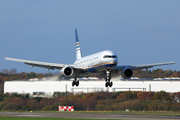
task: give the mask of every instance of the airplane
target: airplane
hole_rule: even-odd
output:
[[[35,61],[20,59],[5,57],[3,58],[6,60],[14,61],[18,62],[22,62],[26,64],[27,65],[31,65],[31,68],[35,67],[34,66],[38,67],[47,68],[48,72],[51,69],[59,69],[60,71],[60,76],[65,77],[74,77],[74,79],[72,83],[72,86],[79,86],[79,80],[77,80],[78,77],[83,76],[90,76],[94,74],[94,73],[103,75],[105,78],[105,87],[111,87],[113,86],[113,82],[111,80],[111,75],[120,73],[121,76],[125,79],[129,79],[132,77],[133,73],[134,70],[141,69],[147,69],[156,66],[164,65],[175,64],[175,62],[174,61],[170,62],[158,63],[151,64],[137,65],[117,65],[118,63],[118,58],[116,54],[113,51],[107,50],[93,54],[88,56],[82,57],[81,52],[78,35],[77,33],[77,29],[75,29],[76,50],[76,62],[75,60],[74,64],[66,64],[52,63]]]

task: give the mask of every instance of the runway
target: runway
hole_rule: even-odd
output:
[[[61,113],[63,112],[59,113],[27,113],[19,112],[21,113],[11,112],[0,112],[0,116],[23,117],[32,117],[49,118],[75,118],[92,119],[117,119],[134,120],[166,120],[164,119],[169,120],[180,119],[180,116],[169,116],[163,115],[165,116],[146,115],[135,115],[137,114],[132,115],[120,113],[81,113],[69,112]]]

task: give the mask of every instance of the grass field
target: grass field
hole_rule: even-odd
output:
[[[71,112],[67,111],[61,111],[63,112],[59,111],[31,111],[34,113],[109,113],[122,114],[135,115],[133,114],[142,115],[158,115],[163,116],[161,115],[166,116],[166,115],[169,116],[173,116],[171,115],[176,116],[180,116],[180,112],[168,111],[127,111],[129,112],[123,111],[75,111]],[[20,112],[25,113],[28,111],[17,111]],[[13,112],[17,113],[14,111],[7,111],[9,112]],[[7,112],[5,111],[0,111],[1,112]]]
[[[136,115],[134,116],[138,115],[143,116],[145,115],[150,116],[165,116],[169,117],[178,116],[176,117],[180,116],[180,112],[163,111],[127,111],[129,112],[121,111],[75,111],[71,112],[65,111],[67,112],[50,111],[32,111],[32,113],[56,113],[56,115],[58,115],[57,113],[67,113],[67,115],[72,113],[78,113],[82,114],[89,113],[95,113],[95,114],[99,113],[103,113],[102,115],[108,114],[123,115]],[[79,119],[81,118],[75,119],[77,118],[45,118],[30,116],[32,117],[26,117],[22,116],[22,117],[17,116],[17,117],[6,116],[2,116],[3,114],[0,116],[0,120],[80,120],[78,119],[82,120],[91,120],[93,119]],[[27,111],[25,112],[26,111],[14,112],[11,111],[7,112],[7,113],[11,113],[13,114],[18,113],[16,114],[21,113],[27,113]],[[1,112],[6,113],[5,111],[0,111]],[[97,120],[103,120],[105,119],[98,119]],[[92,120],[95,120],[96,120],[97,119],[95,119]],[[122,120],[125,118],[121,119]]]
[[[132,115],[150,115],[165,116],[180,116],[180,112],[168,111],[127,111],[129,112],[123,111],[73,111],[74,114],[75,113],[113,113],[117,114]],[[67,112],[69,111],[64,112],[63,110],[63,112],[57,111],[33,111],[33,113],[72,113],[72,112]]]
[[[76,119],[68,118],[70,119],[66,118],[43,118],[29,117],[1,117],[0,115],[0,120],[93,120],[91,119],[79,119],[81,118]],[[105,120],[103,119],[92,119],[95,120]],[[119,119],[122,120],[124,119]],[[107,118],[106,120],[108,120]],[[112,118],[111,120],[113,120]]]

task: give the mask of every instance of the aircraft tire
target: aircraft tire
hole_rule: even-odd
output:
[[[79,81],[76,81],[76,85],[78,88],[79,85]]]
[[[113,86],[113,82],[109,82],[109,86],[112,87]]]
[[[74,80],[72,83],[72,86],[74,86],[76,82]]]
[[[105,85],[105,87],[108,87],[108,82],[106,82]]]
[[[72,82],[72,86],[74,86],[74,82]]]

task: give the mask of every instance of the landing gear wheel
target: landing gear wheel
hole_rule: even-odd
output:
[[[105,85],[105,87],[109,87],[107,86],[112,87],[113,83],[114,82],[106,82]]]
[[[105,87],[108,87],[108,82],[106,82],[105,85]]]
[[[113,83],[114,82],[109,82],[109,87],[112,87]]]
[[[80,86],[79,85],[79,81],[76,81],[76,87]]]
[[[73,87],[76,83],[76,81],[73,81],[72,84]]]
[[[77,79],[77,75],[76,73],[73,81],[72,84],[73,87],[75,85],[77,88],[79,85],[79,81]]]
[[[78,88],[79,84],[79,81],[73,81],[72,84],[73,87],[75,84]]]

